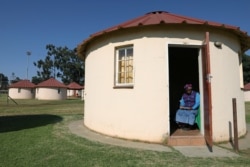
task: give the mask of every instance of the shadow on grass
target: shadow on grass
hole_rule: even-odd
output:
[[[62,121],[62,117],[54,115],[45,114],[41,114],[39,115],[27,115],[9,116],[1,116],[0,119],[0,133],[5,132],[15,131],[32,128],[36,127],[43,126],[50,124],[53,124]]]

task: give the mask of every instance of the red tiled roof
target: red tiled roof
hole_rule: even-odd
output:
[[[53,78],[51,78],[38,84],[37,87],[43,87],[58,88],[67,88],[67,86]]]
[[[67,84],[68,89],[76,89],[77,90],[85,88],[84,87],[75,82],[71,82],[68,86]]]
[[[224,24],[215,22],[198,19],[193,18],[179,15],[177,15],[162,11],[154,11],[156,12],[151,12],[144,15],[123,23],[104,30],[91,35],[79,45],[77,49],[78,55],[85,57],[86,46],[93,40],[98,37],[108,33],[128,28],[137,27],[142,26],[157,25],[162,24],[160,25],[181,24],[198,25],[207,26],[228,30],[235,34],[239,37],[241,43],[241,47],[243,52],[249,49],[250,47],[250,36],[247,35],[247,32],[241,31],[239,27]]]
[[[250,83],[249,83],[245,85],[244,86],[244,90],[250,90]]]
[[[32,83],[28,80],[21,80],[17,82],[10,85],[9,88],[34,88],[36,85]]]

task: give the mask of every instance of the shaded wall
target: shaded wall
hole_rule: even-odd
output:
[[[35,96],[35,89],[27,88],[9,88],[9,96],[14,99],[33,99]]]

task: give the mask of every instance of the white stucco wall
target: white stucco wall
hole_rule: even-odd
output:
[[[31,99],[35,97],[35,89],[33,89],[33,92],[31,88],[9,88],[9,96],[14,99]]]
[[[40,87],[42,88],[36,88],[36,99],[41,100],[63,100],[67,98],[67,89],[65,88],[46,88]],[[58,93],[58,89],[60,89],[60,93]]]
[[[250,100],[250,90],[245,90],[244,92],[244,96],[245,102],[249,102]]]
[[[200,31],[190,28],[185,29],[176,27],[162,29],[158,27],[138,31],[122,32],[122,34],[114,34],[102,39],[98,39],[98,43],[92,43],[89,53],[86,58],[85,67],[86,71],[85,78],[85,111],[84,124],[89,128],[98,132],[117,137],[153,142],[162,142],[165,138],[169,136],[169,120],[168,59],[168,55],[167,48],[168,44],[197,45],[202,45],[205,35],[205,31]],[[211,73],[213,77],[212,80],[212,98],[213,137],[214,141],[221,141],[229,139],[229,122],[233,123],[232,112],[232,98],[237,98],[238,121],[239,135],[245,134],[246,130],[243,93],[240,88],[240,78],[238,52],[240,48],[238,42],[235,37],[228,34],[211,30],[210,35]],[[132,43],[134,47],[134,72],[135,80],[133,89],[119,89],[113,88],[114,84],[114,51],[116,46],[130,45]],[[221,41],[223,44],[222,49],[215,48],[212,41]]]
[[[78,96],[81,96],[82,92],[82,90],[77,90],[67,89],[67,96],[71,97],[69,96],[75,96],[75,94],[78,94]]]
[[[67,92],[67,96],[74,96],[74,90],[68,89]]]
[[[237,102],[238,131],[240,137],[246,133],[245,111],[244,100],[244,91],[240,88],[243,88],[241,74],[240,70],[241,66],[239,62],[239,57],[238,53],[240,50],[239,41],[232,36],[227,35],[226,37],[224,33],[220,33],[218,34],[210,36],[214,41],[219,39],[223,44],[221,49],[216,49],[212,43],[210,48],[212,49],[211,56],[211,67],[212,81],[212,92],[213,128],[213,137],[214,141],[222,141],[229,140],[230,136],[230,128],[233,135],[233,106],[232,99],[235,98]]]

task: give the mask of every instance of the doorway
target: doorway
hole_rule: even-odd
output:
[[[169,74],[169,96],[170,102],[169,100],[170,107],[169,105],[170,117],[170,135],[172,135],[178,128],[178,127],[175,121],[175,114],[179,107],[179,101],[184,91],[184,88],[183,88],[186,83],[191,83],[193,86],[193,90],[200,92],[199,87],[199,62],[198,58],[200,50],[200,48],[199,47],[195,47],[179,45],[175,45],[173,46],[169,46],[168,49]]]

